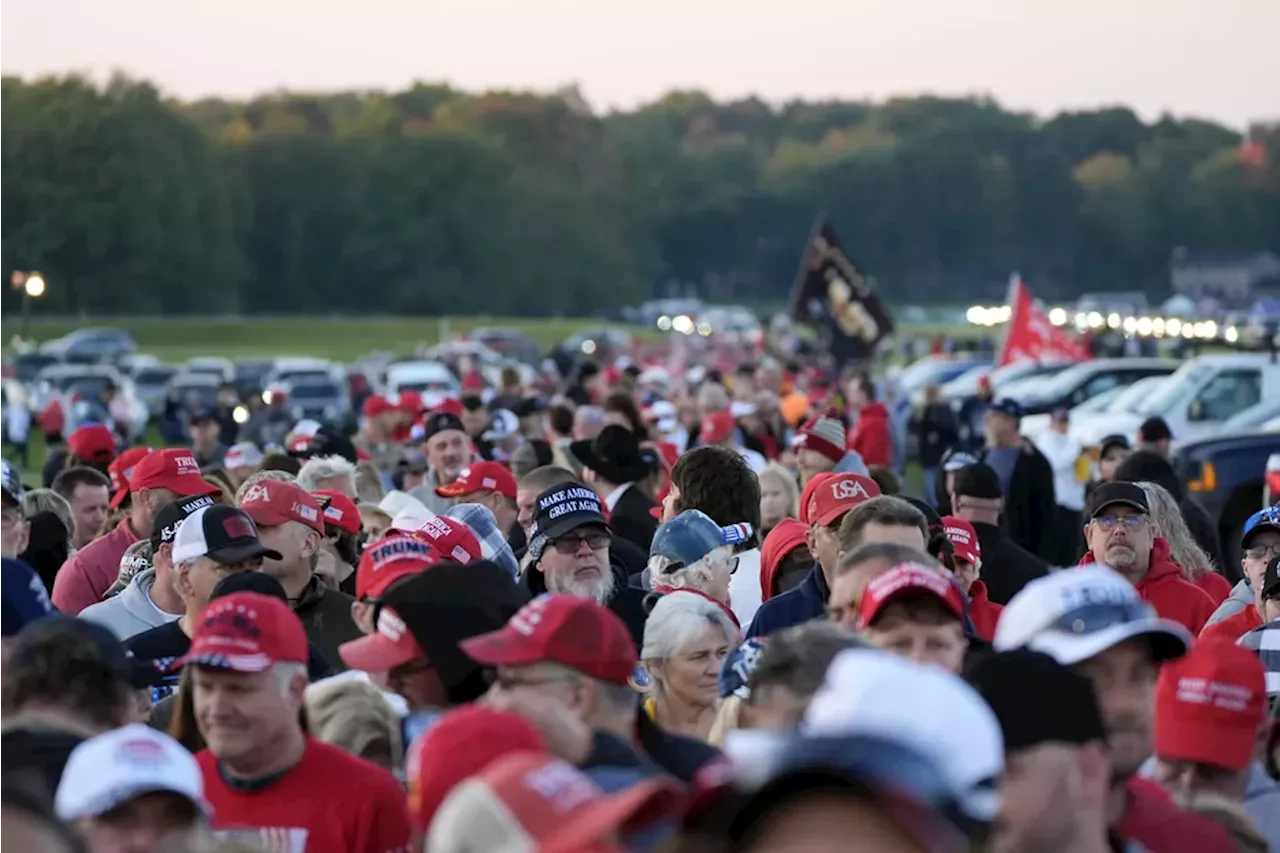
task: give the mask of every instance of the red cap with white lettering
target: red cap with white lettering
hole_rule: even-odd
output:
[[[1162,759],[1200,763],[1233,771],[1243,770],[1250,762],[1257,732],[1266,715],[1265,671],[1256,653],[1222,639],[1210,639],[1196,644],[1187,655],[1163,665],[1157,684],[1154,735],[1155,754]]]
[[[858,505],[882,493],[874,480],[867,476],[850,473],[840,473],[827,476],[812,490],[808,500],[808,520],[811,525],[827,526]]]

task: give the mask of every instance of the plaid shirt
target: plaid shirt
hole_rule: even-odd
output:
[[[1268,623],[1245,634],[1239,639],[1238,644],[1257,653],[1266,673],[1266,691],[1269,696],[1274,697],[1280,695],[1280,620]]]
[[[462,522],[470,528],[480,542],[483,557],[503,567],[515,578],[519,575],[519,565],[505,535],[498,527],[496,519],[491,510],[479,504],[457,504],[442,514],[448,518]]]

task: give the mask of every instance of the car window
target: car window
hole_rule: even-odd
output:
[[[1091,378],[1079,389],[1073,395],[1073,401],[1081,402],[1116,387],[1121,384],[1119,375],[1110,373],[1102,373]]]
[[[289,393],[289,397],[296,400],[317,399],[332,399],[341,395],[337,385],[317,383],[308,383],[291,386]]]
[[[1237,369],[1224,371],[1215,376],[1195,395],[1188,409],[1188,418],[1198,421],[1223,421],[1261,401],[1261,372],[1255,369]]]

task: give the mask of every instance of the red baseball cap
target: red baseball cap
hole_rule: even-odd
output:
[[[442,516],[435,516],[421,521],[415,527],[399,528],[413,538],[429,545],[442,555],[437,562],[447,560],[464,564],[483,559],[483,548],[474,530],[462,521]]]
[[[448,711],[409,746],[406,761],[408,796],[410,812],[419,827],[426,830],[439,806],[457,785],[478,773],[497,759],[512,753],[528,751],[546,752],[545,741],[536,727],[519,714],[498,710],[484,705],[472,704]]]
[[[877,483],[868,476],[850,473],[834,473],[825,476],[817,486],[808,488],[823,475],[815,476],[805,488],[809,498],[801,506],[807,508],[808,524],[826,526],[858,505],[881,494]]]
[[[365,549],[356,570],[356,597],[360,599],[380,597],[393,582],[405,576],[417,573],[445,561],[468,563],[479,559],[480,546],[472,531],[463,524],[445,519],[438,519],[448,527],[448,532],[433,538],[428,534],[417,536],[396,531]]]
[[[297,521],[324,535],[324,522],[320,505],[314,496],[295,483],[272,479],[264,479],[257,482],[246,491],[238,506],[260,526],[273,527],[289,521]]]
[[[362,417],[369,418],[392,412],[397,411],[396,407],[384,395],[378,394],[372,394],[364,400],[361,409]]]
[[[338,649],[340,658],[350,668],[367,672],[384,672],[427,656],[405,623],[391,608],[384,606],[379,613],[375,633],[340,645]]]
[[[807,544],[808,527],[795,519],[785,518],[772,529],[762,542],[760,555],[762,591],[767,601],[772,592],[764,588],[771,582],[782,560],[794,550]]]
[[[502,756],[458,787],[437,812],[432,827],[432,840],[438,839],[444,849],[465,849],[465,840],[473,838],[477,821],[493,825],[503,849],[537,850],[541,853],[615,853],[623,850],[616,837],[642,831],[683,809],[684,799],[674,781],[660,776],[648,777],[614,793],[607,793],[578,768],[548,753],[524,751]]]
[[[952,544],[956,557],[972,564],[978,563],[981,556],[981,548],[975,529],[969,522],[953,516],[944,516],[942,520],[946,535]]]
[[[709,413],[703,417],[700,423],[698,438],[700,442],[709,443],[721,441],[729,436],[735,428],[734,420],[730,411],[719,411]]]
[[[399,409],[415,418],[426,410],[421,393],[413,389],[406,389],[398,392],[397,399]]]
[[[916,594],[934,595],[958,619],[962,619],[965,606],[964,598],[959,589],[939,568],[913,563],[901,563],[878,576],[869,583],[859,604],[858,627],[865,630],[887,605],[905,596]]]
[[[115,436],[107,426],[100,424],[92,424],[80,427],[71,433],[67,440],[68,449],[74,455],[84,460],[99,463],[108,463],[115,459],[117,455]]]
[[[471,659],[485,666],[522,666],[545,662],[557,663],[599,680],[621,685],[628,684],[638,661],[635,645],[624,622],[609,609],[592,600],[575,596],[544,594],[527,604],[501,629],[464,640],[459,646]]]
[[[203,479],[200,472],[200,467],[190,450],[179,448],[165,448],[148,454],[135,464],[129,478],[129,491],[136,493],[143,489],[164,488],[182,497],[221,493],[220,487]]]
[[[355,502],[345,494],[334,490],[316,490],[311,494],[328,498],[329,502],[322,512],[324,522],[332,525],[347,533],[358,534],[362,528],[362,520]]]
[[[435,491],[438,496],[452,498],[462,497],[481,491],[494,491],[515,501],[517,492],[516,480],[508,468],[498,462],[488,461],[478,461],[463,469],[456,482],[436,487]]]
[[[443,413],[452,414],[458,417],[462,416],[464,410],[460,398],[450,396],[445,398],[436,406],[431,411],[434,413]]]
[[[197,621],[189,652],[174,664],[174,669],[195,665],[247,673],[261,672],[275,664],[283,662],[306,663],[310,654],[304,626],[283,599],[255,592],[244,591],[230,594],[212,601],[204,610]]]
[[[111,503],[111,508],[117,508],[129,493],[129,480],[136,464],[153,451],[149,448],[140,446],[127,449],[114,459],[110,464],[108,469],[113,495]]]
[[[1266,716],[1267,701],[1264,669],[1256,653],[1221,638],[1200,641],[1183,657],[1165,664],[1161,670],[1156,689],[1154,740],[1155,754],[1161,758],[1196,762],[1236,771],[1246,768],[1252,756],[1256,733]]]
[[[812,524],[809,514],[811,500],[815,491],[821,484],[834,475],[830,472],[823,472],[815,475],[802,487],[798,510],[798,519],[807,526]]]

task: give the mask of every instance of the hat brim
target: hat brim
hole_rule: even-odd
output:
[[[1168,619],[1154,618],[1115,626],[1085,635],[1072,635],[1053,630],[1038,632],[1026,645],[1030,650],[1046,653],[1063,665],[1070,666],[1091,658],[1123,642],[1133,639],[1148,639],[1154,662],[1161,663],[1185,656],[1191,645],[1191,634],[1180,624]]]
[[[191,666],[196,666],[245,674],[254,674],[265,671],[278,662],[264,653],[249,655],[231,653],[209,645],[195,645],[188,654],[174,662],[170,671],[175,671]]]
[[[244,512],[259,526],[272,527],[278,526],[288,521],[295,520],[292,515],[282,511],[278,511],[264,504],[241,505],[240,509]]]
[[[848,513],[863,501],[858,502],[842,507],[833,507],[817,517],[810,517],[810,524],[824,527],[828,526],[839,517]]]
[[[860,614],[859,623],[864,630],[890,605],[906,598],[915,597],[927,597],[941,603],[952,616],[959,622],[963,622],[964,612],[964,603],[956,599],[950,599],[944,595],[940,595],[932,588],[922,585],[906,585],[891,592],[876,603],[874,609],[870,609],[866,614]],[[864,594],[863,601],[867,602],[870,598]]]
[[[594,453],[593,442],[589,440],[573,441],[568,446],[569,452],[582,466],[598,473],[612,483],[619,484],[642,480],[649,476],[649,467],[639,458],[629,465],[620,465],[600,457]]]
[[[1280,532],[1280,525],[1275,524],[1268,522],[1260,522],[1245,533],[1242,537],[1241,544],[1241,548],[1247,548],[1254,535],[1266,531]]]
[[[342,644],[338,648],[339,656],[349,668],[365,672],[385,672],[414,661],[423,655],[415,639],[412,646],[398,644],[381,634],[376,633]]]
[[[549,661],[548,656],[535,644],[530,643],[528,637],[507,627],[477,636],[462,641],[458,646],[467,656],[480,665],[489,667],[508,666],[524,666]]]
[[[435,488],[435,492],[439,497],[450,498],[464,497],[475,493],[482,490],[478,487],[473,488],[464,484],[460,485],[461,481],[455,481],[454,483],[442,485]]]
[[[278,561],[283,559],[281,553],[264,545],[258,539],[254,541],[236,544],[208,552],[205,556],[223,565],[230,565],[238,563],[257,557],[265,557]]]
[[[116,491],[110,502],[110,509],[118,509],[123,502],[130,494],[130,489],[127,484]]]
[[[149,794],[160,793],[177,795],[191,803],[203,817],[210,818],[213,814],[212,806],[195,792],[183,790],[180,786],[162,783],[155,779],[145,779],[130,782],[108,793],[98,797],[73,813],[64,813],[59,816],[66,820],[73,820],[85,817],[97,818],[130,801]]]
[[[612,529],[604,517],[590,513],[569,513],[551,524],[547,528],[538,530],[536,534],[544,536],[549,540],[553,540],[581,527],[590,526],[598,526],[612,533]]]
[[[1160,758],[1199,763],[1236,771],[1241,770],[1248,766],[1255,739],[1255,731],[1247,726],[1233,728],[1223,726],[1221,721],[1204,722],[1187,719],[1178,719],[1176,709],[1171,715],[1167,707],[1164,714],[1157,712],[1154,723],[1154,750]]]
[[[572,853],[576,851],[603,849],[600,845],[610,840],[615,833],[629,834],[641,831],[671,815],[681,806],[683,798],[675,784],[658,777],[641,780],[617,793],[605,796],[562,821],[552,834],[538,843],[538,850],[544,853]]]
[[[1135,500],[1123,498],[1115,498],[1104,503],[1094,509],[1090,515],[1091,520],[1097,518],[1098,514],[1108,507],[1120,505],[1129,507],[1145,514],[1151,513],[1149,507],[1143,506]]]

